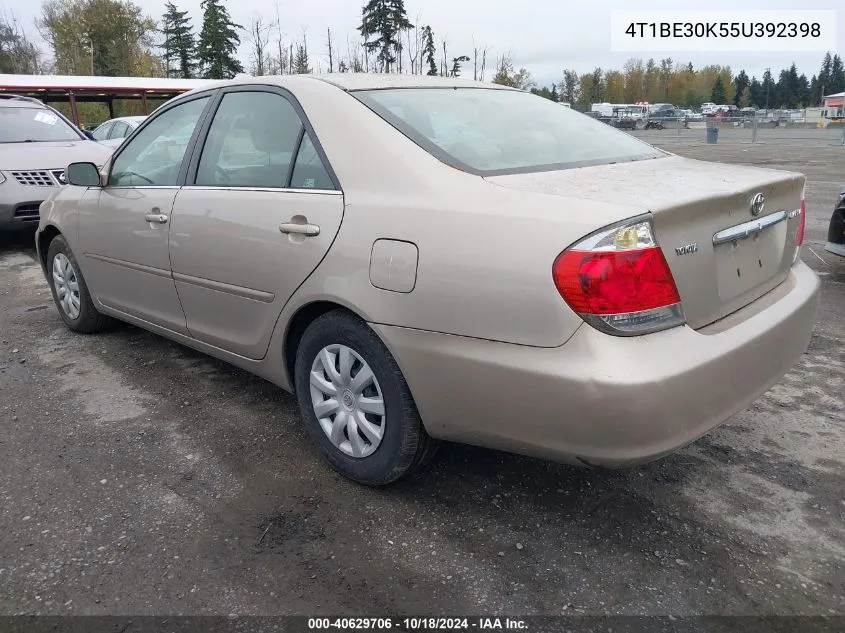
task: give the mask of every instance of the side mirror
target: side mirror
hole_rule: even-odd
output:
[[[90,162],[77,162],[69,164],[66,170],[65,176],[69,184],[76,186],[87,187],[98,187],[102,185],[100,174],[95,164]]]
[[[82,133],[90,140],[96,140],[93,135],[92,131],[83,128]]]

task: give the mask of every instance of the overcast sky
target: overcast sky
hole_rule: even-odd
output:
[[[612,10],[677,10],[685,6],[679,1],[643,0],[634,3],[625,0],[406,0],[406,9],[412,22],[432,25],[436,39],[447,38],[449,58],[464,54],[471,56],[473,38],[478,46],[489,46],[488,60],[510,51],[517,67],[526,66],[539,85],[560,81],[563,68],[573,68],[580,73],[595,68],[620,68],[626,59],[633,56],[658,59],[669,56],[678,61],[691,61],[696,67],[711,64],[730,65],[734,71],[743,68],[751,75],[760,76],[767,66],[775,72],[793,61],[809,77],[818,71],[823,53],[687,53],[645,52],[638,54],[612,52],[610,44],[610,16]],[[278,3],[286,39],[301,37],[302,29],[306,29],[313,66],[327,67],[325,43],[327,26],[331,28],[336,44],[345,50],[347,37],[357,38],[356,28],[360,23],[362,0],[228,0],[226,4],[235,22],[247,26],[256,14],[274,20]],[[800,3],[795,0],[709,0],[687,6],[711,11],[769,9],[841,9],[843,0],[810,0]],[[35,35],[34,21],[40,10],[39,2],[31,0],[4,0],[3,4]],[[179,7],[190,12],[197,33],[201,23],[200,0],[173,0]],[[164,0],[135,0],[152,18],[159,19],[164,9]],[[845,8],[837,16],[837,52],[845,50]],[[249,53],[245,37],[239,54],[247,68]]]

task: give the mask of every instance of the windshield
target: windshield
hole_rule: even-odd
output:
[[[60,117],[53,112],[43,108],[0,107],[0,143],[32,142],[49,141],[80,141],[80,135]]]
[[[412,140],[444,162],[483,175],[550,170],[662,157],[664,153],[625,133],[545,98],[518,91],[477,88],[423,88],[356,91],[352,94]]]

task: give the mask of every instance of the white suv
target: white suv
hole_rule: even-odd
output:
[[[16,230],[34,230],[38,227],[40,203],[57,187],[65,184],[64,171],[69,162],[88,161],[103,165],[111,154],[111,149],[90,140],[60,113],[34,98],[0,94],[0,232]]]

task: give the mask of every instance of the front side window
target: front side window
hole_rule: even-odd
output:
[[[662,157],[666,154],[627,134],[545,98],[519,91],[478,88],[424,88],[420,89],[390,89],[352,92],[354,96],[419,145],[444,162],[484,175],[551,170]]]
[[[33,107],[7,107],[0,106],[0,143],[16,143],[62,141],[77,141],[81,140],[80,134],[62,118],[49,109]]]
[[[178,178],[182,162],[191,137],[200,119],[209,97],[205,96],[174,106],[151,120],[149,124],[127,143],[114,161],[109,177],[109,186],[174,186],[178,184]]]
[[[109,133],[113,127],[113,123],[109,122],[102,124],[95,129],[92,134],[95,140],[100,141],[104,140],[109,138]]]
[[[121,139],[126,137],[129,129],[129,127],[127,123],[121,121],[117,121],[113,126],[109,136],[110,139]]]
[[[230,92],[223,97],[211,125],[202,151],[195,182],[198,186],[281,188],[286,186],[291,163],[303,127],[298,115],[291,104],[283,97],[272,92]]]

